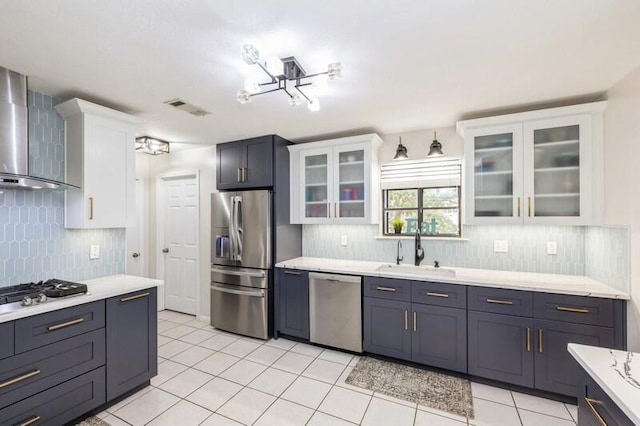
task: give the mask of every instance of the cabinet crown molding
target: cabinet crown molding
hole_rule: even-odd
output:
[[[73,98],[55,106],[56,111],[65,119],[72,116],[83,113],[87,113],[132,124],[138,124],[143,122],[144,120],[129,114],[119,111],[77,98]]]
[[[346,137],[324,140],[301,143],[290,145],[287,147],[291,153],[295,153],[301,150],[316,147],[328,147],[344,145],[355,143],[368,142],[372,143],[376,149],[382,145],[383,141],[381,137],[376,133],[371,133],[367,134]]]

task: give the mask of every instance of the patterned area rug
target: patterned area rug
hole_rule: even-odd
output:
[[[93,416],[92,416],[77,424],[76,426],[110,426],[110,424],[97,417]]]
[[[346,383],[432,408],[445,411],[462,416],[473,418],[473,405],[470,381],[440,373],[439,373],[367,357],[362,357],[348,377]]]

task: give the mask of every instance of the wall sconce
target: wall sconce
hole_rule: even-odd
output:
[[[169,142],[147,136],[137,137],[135,143],[135,150],[138,151],[153,155],[167,154],[170,153],[170,146]]]
[[[436,157],[443,156],[444,154],[442,150],[442,146],[440,142],[436,139],[436,133],[434,130],[434,139],[431,144],[430,147],[427,157]]]
[[[395,161],[401,160],[405,160],[409,158],[408,155],[407,148],[403,145],[402,144],[402,139],[400,135],[399,138],[399,143],[397,147],[395,155],[393,159]]]

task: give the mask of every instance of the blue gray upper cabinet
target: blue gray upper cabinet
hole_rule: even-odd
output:
[[[305,339],[309,339],[310,334],[309,323],[309,289],[308,272],[294,269],[282,269],[278,268],[278,278],[276,282],[276,296],[278,305],[277,312],[277,324],[279,333]]]
[[[107,397],[108,401],[148,381],[157,374],[157,302],[156,287],[106,299],[106,323],[107,357],[106,361]]]
[[[274,186],[273,170],[274,164],[274,141],[275,135],[270,135],[238,141],[218,144],[216,148],[217,162],[217,190],[228,190],[258,188],[269,188]]]

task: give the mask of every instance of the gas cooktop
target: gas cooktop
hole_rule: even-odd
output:
[[[8,304],[17,302],[22,306],[29,306],[40,303],[44,303],[50,298],[58,298],[88,293],[86,284],[75,283],[58,279],[50,279],[45,282],[41,281],[37,283],[29,283],[6,287],[0,287],[0,305]]]

